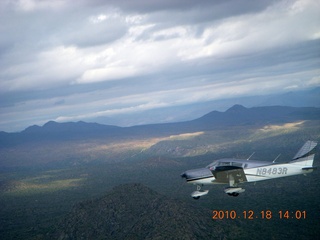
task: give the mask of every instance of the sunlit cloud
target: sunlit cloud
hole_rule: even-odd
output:
[[[1,1],[0,6],[0,21],[7,23],[0,26],[0,129],[18,129],[12,125],[26,126],[53,119],[61,121],[94,119],[96,117],[113,116],[163,108],[242,96],[258,95],[303,89],[320,86],[319,77],[319,49],[320,31],[319,22],[320,2],[314,0],[264,1],[254,2],[240,1],[226,1],[220,4],[205,0],[200,4],[193,1],[173,1],[155,1],[146,5],[142,0],[133,4],[127,1],[90,1],[82,0],[76,5],[70,0],[49,1],[45,0],[17,0],[15,1]]]
[[[24,11],[26,12],[35,11],[48,9],[53,10],[51,9],[57,10],[64,6],[66,2],[65,0],[57,0],[53,1],[47,0],[14,0],[10,3],[14,5],[15,9],[19,11]]]

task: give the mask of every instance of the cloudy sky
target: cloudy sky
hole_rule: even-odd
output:
[[[261,95],[282,91],[290,91],[320,86],[320,2],[316,0],[285,0],[281,1],[261,0],[256,1],[246,0],[103,0],[0,0],[0,130],[9,131],[19,131],[30,125],[37,124],[41,125],[50,120],[61,121],[83,121],[106,117],[127,116],[131,113],[142,113],[147,110],[179,106],[239,96]]]

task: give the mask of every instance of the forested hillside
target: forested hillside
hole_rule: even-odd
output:
[[[315,239],[319,234],[319,175],[317,171],[306,176],[303,175],[244,185],[246,191],[237,198],[230,197],[223,192],[225,185],[209,186],[210,193],[196,202],[190,196],[195,187],[186,183],[179,175],[188,169],[204,167],[216,159],[234,157],[246,159],[254,152],[252,159],[272,161],[280,154],[277,162],[289,162],[306,140],[320,141],[320,123],[317,109],[299,109],[291,108],[288,112],[282,109],[283,115],[274,114],[272,118],[265,119],[261,111],[265,108],[251,109],[236,106],[224,113],[213,112],[195,121],[170,125],[153,125],[122,128],[83,123],[75,123],[61,124],[52,122],[42,127],[33,127],[21,133],[1,133],[2,137],[13,139],[10,144],[1,144],[0,153],[0,201],[1,207],[0,232],[2,239],[46,239],[54,237],[65,239],[105,237],[109,239],[116,238],[155,238],[162,239],[171,236],[175,239],[182,234],[184,239],[204,238],[209,239],[217,237],[223,239],[255,239],[259,238],[282,239]],[[213,210],[224,211],[236,211],[237,218],[212,220]],[[279,211],[290,211],[290,219],[280,218]],[[305,211],[307,217],[295,219],[296,211]],[[268,209],[273,214],[270,219],[262,218]],[[243,215],[254,212],[255,219],[247,219]],[[319,149],[316,153],[315,165],[319,165]],[[232,118],[229,122],[221,122],[221,117]],[[128,132],[117,135],[118,130]],[[18,141],[19,136],[28,136]],[[250,121],[256,117],[259,121]],[[212,123],[210,128],[206,124]]]

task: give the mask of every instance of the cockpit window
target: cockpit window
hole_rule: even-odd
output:
[[[234,162],[232,162],[232,166],[241,167],[242,167],[242,163]]]
[[[242,167],[243,163],[234,162],[230,161],[224,162],[226,161],[214,161],[214,162],[208,165],[207,168],[212,169],[217,166],[229,166]]]
[[[218,161],[215,161],[213,162],[206,167],[209,168],[217,166],[219,163]]]
[[[220,162],[219,166],[230,166],[231,164],[231,162]]]

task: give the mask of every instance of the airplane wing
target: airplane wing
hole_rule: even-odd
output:
[[[235,184],[240,183],[247,182],[247,179],[245,174],[243,168],[239,167],[240,168],[230,167],[229,169],[225,167],[222,169],[216,169],[213,173],[216,180],[216,182],[222,183],[226,183],[228,184],[232,182]]]

